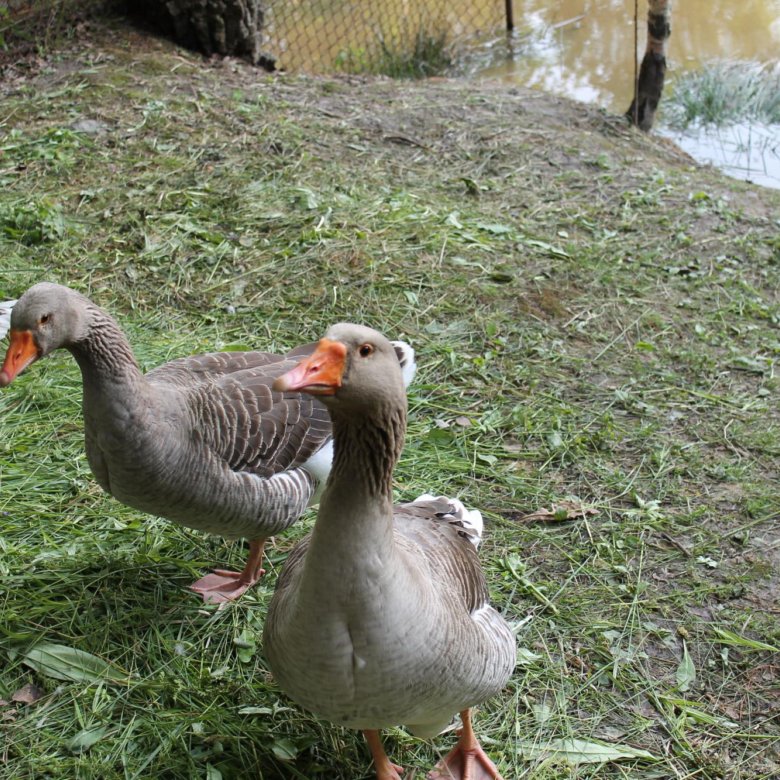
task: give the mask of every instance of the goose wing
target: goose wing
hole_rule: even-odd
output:
[[[394,506],[394,520],[396,531],[413,544],[423,553],[429,564],[429,569],[445,586],[448,592],[458,594],[469,614],[473,614],[490,604],[490,598],[485,576],[480,564],[477,547],[481,538],[482,520],[479,512],[475,510],[468,511],[458,499],[424,495],[412,502]]]
[[[292,359],[300,359],[312,353],[316,345],[312,343],[300,346],[284,355],[260,351],[221,352],[193,355],[172,360],[149,371],[146,376],[149,381],[184,386],[188,386],[195,382],[212,382],[219,377],[250,370],[262,371],[266,369],[273,372],[275,364]]]
[[[306,345],[283,355],[261,352],[225,352],[193,356],[171,361],[145,375],[152,384],[172,387],[185,392],[182,401],[188,406],[192,422],[192,436],[196,447],[204,447],[213,452],[231,471],[252,473],[265,478],[301,466],[331,438],[331,424],[327,411],[320,401],[310,395],[274,392],[271,387],[276,377],[289,370],[305,355],[313,351],[315,345]]]

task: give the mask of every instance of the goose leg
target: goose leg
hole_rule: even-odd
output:
[[[463,725],[458,743],[443,760],[439,762],[427,776],[427,780],[502,780],[501,776],[493,763],[481,747],[475,735],[471,724],[470,709],[460,713]]]
[[[249,555],[244,569],[240,572],[236,572],[218,569],[190,585],[190,589],[202,595],[204,602],[209,603],[223,603],[227,601],[236,599],[257,582],[264,572],[261,565],[265,543],[266,539],[252,539],[250,543]]]
[[[377,776],[377,780],[401,780],[403,771],[403,768],[392,763],[385,752],[379,734],[378,730],[364,730],[363,733],[366,740],[371,751]]]

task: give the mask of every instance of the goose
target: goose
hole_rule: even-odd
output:
[[[510,678],[516,662],[516,643],[510,627],[489,602],[488,588],[476,551],[482,527],[481,514],[454,499],[424,495],[409,504],[392,505],[392,473],[403,446],[406,423],[406,399],[401,374],[391,343],[374,329],[343,322],[331,328],[312,354],[273,382],[278,392],[300,391],[318,397],[328,409],[333,425],[334,457],[312,532],[293,548],[279,576],[264,625],[263,644],[268,665],[280,688],[301,707],[341,726],[362,730],[372,754],[377,780],[399,780],[403,769],[389,761],[378,730],[404,723],[414,735],[426,738],[442,732],[458,712],[463,724],[458,744],[434,769],[428,778],[499,779],[498,770],[479,745],[471,723],[471,708],[499,692]]]
[[[314,500],[329,471],[332,455],[331,426],[325,407],[313,396],[272,390],[273,380],[290,369],[315,346],[302,346],[283,356],[259,351],[213,353],[175,359],[143,375],[125,335],[111,315],[74,289],[44,281],[28,289],[14,305],[11,315],[10,343],[0,374],[0,387],[8,386],[25,367],[61,347],[71,352],[81,370],[86,455],[94,476],[103,489],[127,506],[209,533],[249,539],[249,555],[241,573],[218,569],[189,586],[207,602],[220,604],[238,598],[261,577],[265,539],[289,527]],[[415,369],[413,348],[403,342],[396,342],[396,355],[409,382]]]

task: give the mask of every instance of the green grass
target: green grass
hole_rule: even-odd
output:
[[[77,25],[101,11],[105,12],[106,3],[101,0],[57,0],[53,3],[49,0],[30,0],[24,3],[5,3],[0,8],[0,64],[13,63],[25,54],[34,51],[44,51],[58,41],[75,36]],[[7,59],[1,55],[9,54]]]
[[[410,392],[410,436],[395,479],[399,499],[425,491],[450,493],[483,510],[488,524],[482,555],[495,603],[517,627],[521,661],[505,693],[479,709],[475,727],[506,778],[770,778],[778,776],[777,670],[778,502],[779,196],[679,164],[665,145],[634,135],[619,120],[539,93],[454,82],[409,84],[262,76],[244,66],[208,63],[135,33],[110,28],[76,50],[55,53],[25,80],[2,86],[0,157],[0,298],[13,297],[44,277],[76,286],[117,315],[147,369],[169,358],[238,343],[276,351],[318,337],[335,320],[357,320],[414,343],[420,372]],[[103,494],[92,479],[83,452],[79,371],[69,355],[59,353],[34,366],[0,394],[0,700],[0,776],[17,779],[370,778],[369,756],[359,736],[298,711],[276,688],[263,657],[260,631],[277,572],[293,542],[312,526],[313,512],[275,543],[266,580],[232,607],[220,612],[201,606],[185,586],[214,564],[239,566],[243,548],[136,513]],[[109,661],[119,680],[60,680],[30,667],[28,653],[43,642],[68,646]],[[398,728],[386,736],[396,761],[426,771],[452,743],[452,734],[422,743]],[[645,751],[654,756],[568,766],[548,748],[580,749],[574,739]],[[523,515],[568,499],[582,502],[598,514],[548,523],[523,521]],[[10,701],[29,682],[45,692],[34,705]],[[84,118],[100,123],[91,135],[77,129]]]
[[[452,67],[455,61],[452,44],[446,29],[440,29],[421,20],[414,28],[404,25],[394,32],[386,34],[382,33],[378,34],[376,44],[367,48],[351,49],[341,52],[335,62],[336,70],[347,73],[382,75],[393,78],[410,79],[419,79],[446,74]]]
[[[697,70],[685,72],[675,79],[673,87],[664,102],[664,117],[669,125],[679,128],[685,128],[692,124],[721,126],[744,121],[761,122],[767,124],[780,124],[780,67],[750,61],[715,61]]]

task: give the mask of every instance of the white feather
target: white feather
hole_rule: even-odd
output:
[[[391,342],[395,348],[401,366],[404,385],[408,388],[412,381],[416,373],[415,351],[409,344],[403,341],[397,340]]]
[[[302,465],[314,478],[318,482],[314,493],[308,504],[318,503],[319,500],[332,466],[333,454],[333,439],[331,438],[305,461]]]
[[[4,337],[10,328],[11,313],[14,305],[16,304],[16,300],[9,300],[11,301],[0,302],[0,340]]]
[[[412,503],[421,503],[432,500],[440,500],[448,502],[453,510],[449,514],[453,519],[459,521],[464,527],[473,531],[475,535],[469,539],[477,548],[481,541],[484,525],[483,519],[481,513],[476,509],[468,510],[459,499],[442,496],[435,496],[426,493],[417,497]]]

